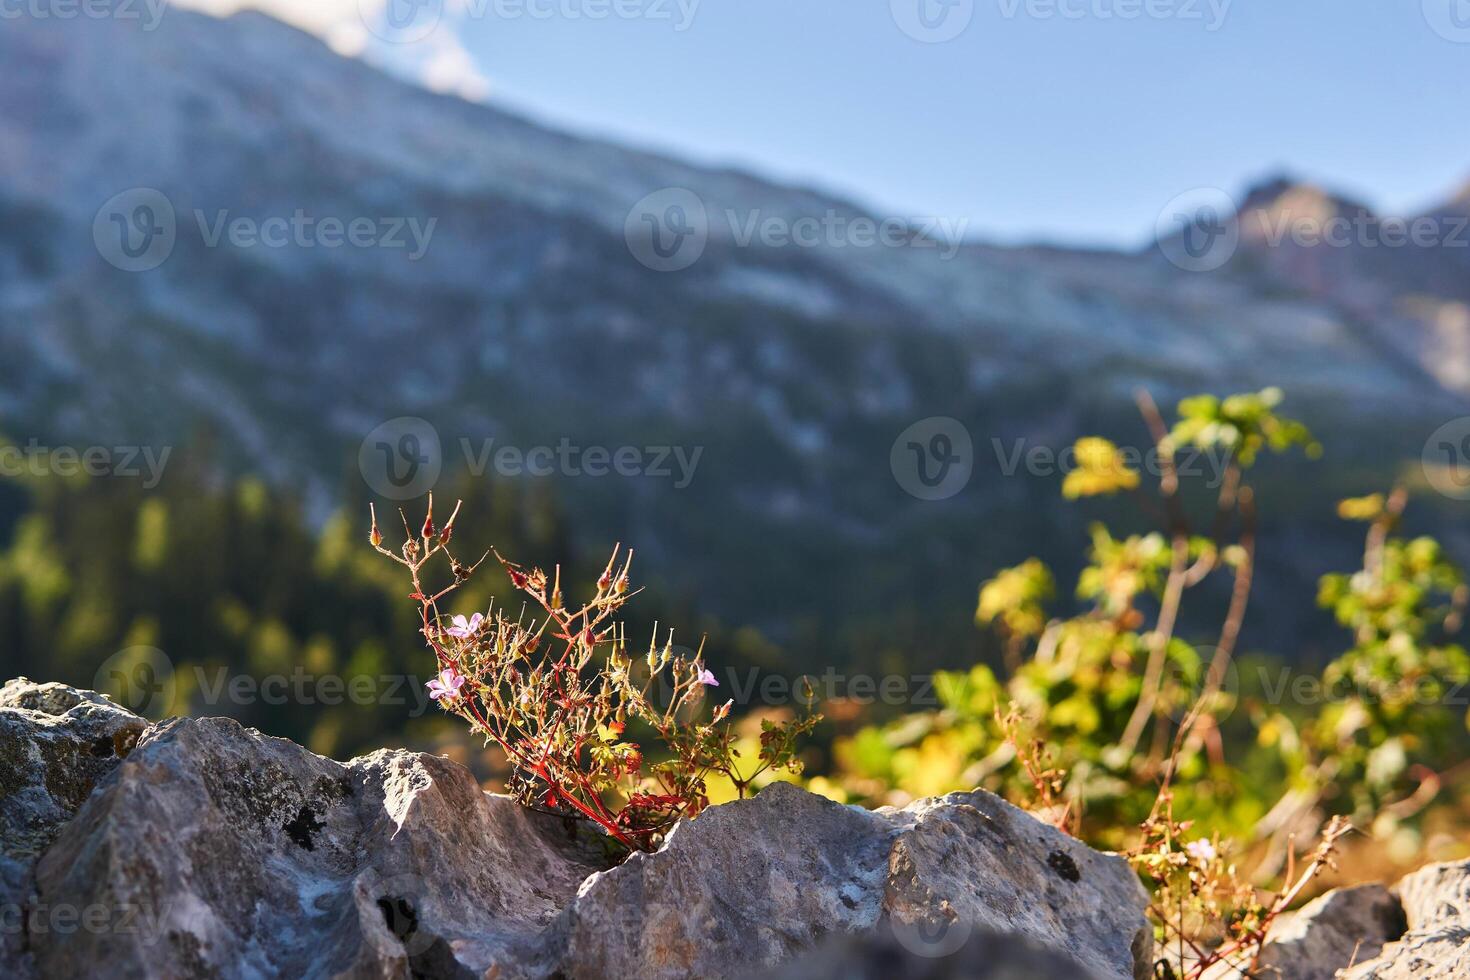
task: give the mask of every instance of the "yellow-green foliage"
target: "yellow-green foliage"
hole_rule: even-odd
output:
[[[1447,638],[1457,630],[1467,592],[1462,577],[1434,540],[1394,538],[1404,501],[1401,492],[1343,501],[1340,516],[1370,522],[1364,569],[1323,578],[1319,600],[1351,634],[1351,645],[1319,674],[1293,675],[1286,664],[1258,656],[1238,665],[1235,644],[1247,607],[1255,547],[1255,499],[1246,477],[1261,451],[1319,450],[1306,426],[1276,414],[1281,392],[1270,389],[1256,394],[1185,399],[1172,426],[1143,406],[1165,460],[1183,446],[1221,453],[1225,476],[1215,517],[1203,533],[1194,533],[1166,465],[1154,512],[1164,518],[1162,530],[1118,536],[1101,524],[1092,525],[1089,561],[1076,582],[1081,612],[1053,617],[1046,608],[1056,592],[1051,572],[1036,558],[999,572],[980,587],[977,623],[998,630],[1018,656],[1003,675],[985,664],[936,677],[939,707],[861,730],[836,744],[837,775],[829,782],[847,798],[879,802],[985,786],[1024,805],[1060,807],[1059,819],[1094,844],[1123,849],[1138,841],[1140,824],[1157,821],[1160,789],[1169,787],[1170,812],[1208,838],[1238,838],[1240,847],[1264,855],[1262,874],[1278,872],[1292,832],[1319,827],[1328,816],[1341,813],[1380,832],[1408,827],[1423,813],[1426,779],[1454,762],[1468,744],[1462,686],[1470,679],[1470,656]],[[1063,489],[1070,498],[1137,488],[1138,478],[1114,443],[1090,437],[1077,443],[1078,466]],[[1188,591],[1215,578],[1232,597],[1221,632],[1192,637],[1178,635],[1178,612]],[[1035,765],[1027,765],[1028,743],[1044,745],[1049,764],[1064,772],[1058,801],[1039,800]]]

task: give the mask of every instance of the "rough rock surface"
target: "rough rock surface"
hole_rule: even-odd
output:
[[[17,963],[17,970],[28,969],[26,912],[33,904],[31,874],[37,859],[92,792],[97,781],[112,771],[130,750],[149,723],[98,695],[57,684],[37,684],[20,677],[0,687],[0,964]]]
[[[659,853],[637,855],[588,881],[567,913],[567,972],[574,977],[638,976],[645,979],[724,975],[777,964],[833,933],[868,932],[887,920],[917,948],[942,958],[978,928],[1038,940],[1104,977],[1148,976],[1151,934],[1144,917],[1144,889],[1122,859],[1097,853],[986,792],[959,794],[871,812],[837,804],[788,785],[776,783],[752,800],[721,806],[675,829]]]
[[[1470,861],[1430,865],[1404,877],[1395,889],[1407,921],[1407,931],[1397,941],[1385,945],[1377,959],[1361,963],[1343,975],[1352,980],[1399,980],[1404,977],[1419,980],[1462,980],[1470,975]]]
[[[175,719],[152,727],[98,697],[56,686],[7,686],[0,719],[27,718],[20,735],[1,727],[0,749],[26,764],[4,770],[6,847],[45,853],[21,870],[25,927],[0,964],[0,975],[88,976],[100,968],[117,977],[722,977],[775,968],[807,956],[804,976],[853,975],[843,963],[900,963],[914,977],[1046,975],[1123,979],[1148,975],[1150,942],[1139,884],[1120,858],[1099,854],[986,793],[961,794],[873,812],[842,806],[782,784],[752,799],[715,808],[676,829],[662,849],[613,866],[603,842],[569,821],[526,810],[507,798],[483,793],[467,770],[439,757],[387,750],[342,765],[224,719]],[[44,809],[44,820],[10,831]],[[104,760],[102,737],[118,739]]]
[[[906,935],[896,931],[883,930],[862,936],[846,936],[825,943],[816,949],[773,970],[767,969],[751,974],[748,980],[949,980],[1096,980],[1097,974],[1041,944],[1018,936],[975,931],[967,936],[963,944],[940,955],[912,943]]]
[[[108,916],[109,928],[32,937],[37,966],[45,976],[86,976],[90,964],[107,963],[115,976],[479,976],[500,964],[504,975],[541,974],[539,936],[600,864],[562,820],[523,809],[509,799],[483,793],[467,770],[438,757],[385,750],[345,765],[321,758],[288,741],[266,737],[226,719],[175,720],[152,729],[107,784],[100,788],[41,860],[36,873],[40,901],[46,905],[101,908]]]
[[[1277,923],[1262,953],[1260,963],[1263,975],[1288,980],[1333,980],[1338,971],[1377,958],[1385,945],[1399,938],[1405,931],[1404,912],[1397,898],[1379,883],[1332,890]]]

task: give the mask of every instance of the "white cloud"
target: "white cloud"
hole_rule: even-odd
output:
[[[378,28],[387,0],[171,0],[179,6],[197,9],[218,16],[227,16],[244,9],[259,10],[322,38],[335,52],[347,56],[358,56],[408,77],[439,93],[453,94],[472,101],[485,101],[491,84],[456,32],[454,21],[463,16],[464,4],[451,0],[446,5],[445,15],[425,36],[410,43],[388,43],[375,35],[369,27]]]
[[[456,36],[446,31],[437,35],[443,41],[435,41],[432,45],[432,53],[425,60],[421,70],[421,76],[424,84],[433,91],[449,94],[454,94],[471,101],[483,101],[487,98],[490,88],[489,80],[479,69],[472,56]]]

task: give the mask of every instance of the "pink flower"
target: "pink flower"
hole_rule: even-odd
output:
[[[448,635],[463,639],[471,637],[480,627],[484,621],[484,616],[476,611],[468,621],[464,615],[455,615],[452,620],[452,626],[446,630]]]
[[[1217,855],[1216,849],[1210,840],[1202,838],[1189,842],[1185,849],[1190,856],[1201,861],[1209,861],[1215,859]]]
[[[432,680],[425,685],[429,690],[431,699],[437,701],[442,699],[449,700],[458,696],[460,690],[466,682],[466,678],[458,674],[454,667],[449,667],[442,671],[436,679]]]
[[[701,668],[696,679],[699,684],[711,687],[718,687],[719,683],[712,671],[706,668]]]

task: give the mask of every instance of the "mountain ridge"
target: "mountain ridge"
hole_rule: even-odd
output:
[[[1361,282],[1354,255],[1333,255],[1274,267],[1248,246],[1213,273],[1187,273],[1160,254],[1061,252],[963,243],[950,258],[910,234],[894,246],[740,240],[749,222],[871,218],[858,203],[559,132],[508,112],[417,89],[259,14],[225,19],[174,10],[152,34],[114,22],[13,22],[0,37],[0,55],[21,80],[0,98],[0,427],[45,441],[182,444],[200,424],[218,432],[229,465],[299,489],[319,515],[341,503],[361,445],[378,424],[402,415],[424,418],[437,430],[447,472],[464,470],[460,439],[517,445],[698,446],[706,449],[693,483],[678,491],[651,478],[602,481],[562,474],[552,481],[587,539],[636,541],[647,557],[670,568],[694,556],[680,584],[724,618],[756,624],[786,642],[822,642],[835,624],[860,635],[869,664],[892,642],[946,659],[974,645],[969,614],[976,580],[1032,552],[1072,555],[1086,520],[1058,504],[1055,475],[1004,472],[993,447],[1019,438],[1058,450],[1089,431],[1140,439],[1131,393],[1148,386],[1163,403],[1192,392],[1286,387],[1290,413],[1307,419],[1339,454],[1309,492],[1292,466],[1280,471],[1287,517],[1346,556],[1356,549],[1330,519],[1333,496],[1378,489],[1416,465],[1426,436],[1447,419],[1470,413],[1461,331],[1437,326],[1460,302],[1449,288],[1416,313],[1399,287],[1419,273],[1389,262]],[[419,260],[403,249],[208,240],[217,215],[258,225],[296,215],[435,222]],[[960,420],[975,444],[972,479],[952,500],[927,502],[905,491],[889,460],[893,441],[912,424],[938,416]],[[647,196],[689,190],[709,218],[707,242],[688,268],[662,273],[635,255],[628,232]],[[177,217],[177,241],[158,267],[132,273],[106,243],[113,196],[141,187],[159,193]],[[1294,582],[1310,584],[1320,558],[1271,554]],[[1308,626],[1265,606],[1265,626],[1290,636]],[[940,567],[946,580],[915,596]],[[756,582],[731,570],[766,569]]]

